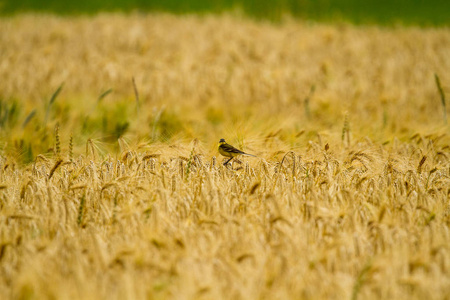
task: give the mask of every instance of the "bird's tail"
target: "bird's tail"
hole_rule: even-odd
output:
[[[250,154],[246,153],[242,153],[242,155],[250,156],[254,157],[258,157],[257,156]]]

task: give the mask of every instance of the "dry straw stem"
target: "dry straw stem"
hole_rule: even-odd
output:
[[[39,153],[30,167],[0,155],[0,209],[0,299],[239,299],[448,299],[450,280],[449,230],[450,136],[436,129],[434,117],[441,107],[436,102],[436,87],[430,68],[443,75],[449,68],[450,34],[447,29],[389,28],[318,25],[289,21],[274,25],[228,16],[190,16],[105,14],[93,17],[66,17],[19,15],[0,19],[0,46],[2,50],[0,90],[4,99],[20,99],[26,107],[21,119],[64,80],[64,93],[53,104],[52,111],[62,112],[59,135],[63,141],[69,129],[74,131],[72,160],[69,165]],[[134,76],[139,84],[140,118],[118,142],[117,152],[98,151],[101,139],[81,139],[76,130],[105,86],[115,90],[97,106],[113,106],[134,98],[129,79]],[[216,159],[218,132],[251,138],[252,151],[262,159],[242,157],[227,169]],[[341,142],[343,106],[351,118],[352,142]],[[316,88],[309,104],[311,119],[305,122],[299,113],[299,99],[305,99],[314,84]],[[142,136],[149,139],[164,133],[168,139],[139,149]],[[173,127],[177,117],[182,131],[172,136],[162,130]],[[384,109],[380,102],[384,100],[389,110],[386,126],[380,131]],[[192,137],[198,137],[207,147],[191,146]],[[46,112],[39,111],[23,130],[30,129],[30,125]],[[11,134],[22,137],[21,120]],[[400,132],[413,139],[394,138]],[[77,140],[81,141],[85,149],[77,149]],[[442,75],[442,86],[449,80]],[[65,61],[63,72],[58,66]]]

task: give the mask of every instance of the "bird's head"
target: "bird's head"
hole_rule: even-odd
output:
[[[225,139],[221,138],[223,139],[220,139],[219,143],[225,143]]]

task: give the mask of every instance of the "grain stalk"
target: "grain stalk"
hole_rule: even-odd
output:
[[[109,89],[107,90],[101,94],[100,95],[97,100],[97,104],[99,104],[105,97],[111,93],[112,93],[113,89]]]
[[[58,159],[55,163],[49,174],[48,179],[49,180],[51,179],[56,171],[61,165],[63,162],[63,160],[62,159]]]
[[[435,79],[436,85],[438,89],[441,99],[441,103],[443,110],[443,119],[445,124],[447,124],[447,119],[446,102],[445,95],[443,90],[441,84],[439,77],[436,73],[435,75]]]
[[[22,129],[24,129],[31,120],[35,117],[37,110],[35,109],[33,109],[25,119],[23,123],[22,124]]]
[[[139,95],[137,87],[135,80],[134,76],[133,78],[132,76],[132,82],[135,96],[136,110],[136,115],[139,115],[140,107]]]
[[[189,180],[188,179],[190,173],[191,167],[193,161],[195,148],[195,144],[192,148],[192,149],[190,153],[189,159],[187,163],[186,172],[185,180]]]
[[[315,85],[312,85],[310,89],[309,93],[305,99],[304,100],[304,108],[306,119],[310,120],[311,118],[310,101],[314,93],[316,88]]]
[[[61,155],[60,141],[59,130],[59,124],[56,124],[55,129],[55,151],[54,149],[55,153],[55,157],[58,159],[60,159]]]
[[[422,168],[426,160],[427,160],[427,156],[425,154],[421,159],[418,165],[417,169],[417,173],[420,174],[421,174],[422,170]]]
[[[156,141],[156,133],[157,125],[159,121],[164,110],[164,108],[161,108],[161,109],[157,111],[156,115],[153,122],[152,131],[151,139],[152,141]]]
[[[46,125],[49,117],[50,111],[50,110],[57,97],[60,93],[63,87],[64,83],[62,83],[52,95],[48,103],[45,116],[44,123],[44,128]]]
[[[69,144],[69,161],[72,162],[73,162],[73,134],[70,135]]]
[[[342,130],[342,134],[341,139],[344,144],[345,140],[347,143],[347,147],[351,146],[350,145],[350,127],[348,117],[348,113],[346,113],[344,118],[344,122]]]
[[[92,140],[92,139],[89,138],[86,143],[86,157],[88,157],[90,152],[91,153],[92,153],[93,160],[95,161],[96,157],[96,153],[94,144]]]
[[[81,227],[83,223],[85,207],[86,198],[86,194],[84,192],[81,198],[78,210],[78,215],[77,222],[78,226],[80,226]]]
[[[358,295],[362,287],[367,280],[367,275],[369,271],[370,271],[372,267],[372,263],[370,261],[366,263],[359,273],[357,277],[353,286],[352,295],[351,299],[353,300],[357,300],[358,299]]]

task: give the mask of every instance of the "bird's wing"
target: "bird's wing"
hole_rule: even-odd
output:
[[[228,144],[225,144],[220,146],[224,151],[233,153],[238,154],[245,154],[244,152]]]

